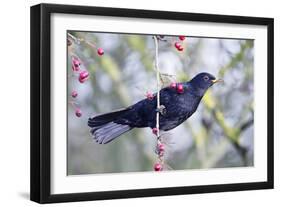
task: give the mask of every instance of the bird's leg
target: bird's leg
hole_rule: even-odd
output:
[[[164,105],[160,105],[160,107],[156,109],[156,112],[158,112],[162,115],[165,115],[166,113],[166,107]]]

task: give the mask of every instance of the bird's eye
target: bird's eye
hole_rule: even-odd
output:
[[[205,76],[203,77],[204,81],[208,81],[209,79],[209,77],[207,76]]]

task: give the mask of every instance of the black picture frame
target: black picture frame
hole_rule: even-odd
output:
[[[30,158],[31,162],[30,187],[30,200],[42,203],[65,202],[125,198],[187,194],[218,192],[229,191],[264,189],[271,189],[274,185],[274,149],[273,145],[274,119],[273,94],[274,96],[274,70],[273,72],[274,52],[273,48],[274,40],[274,19],[268,18],[205,14],[146,10],[95,7],[66,5],[44,4],[40,4],[31,7],[31,55],[30,59],[31,63],[31,147]],[[214,23],[226,23],[252,25],[262,25],[267,27],[267,60],[267,72],[268,78],[267,83],[267,91],[268,95],[267,100],[267,125],[268,129],[267,133],[267,181],[263,182],[255,182],[232,184],[206,185],[200,186],[177,187],[145,189],[114,191],[77,193],[67,194],[51,194],[51,161],[50,157],[51,145],[50,137],[51,123],[51,93],[50,46],[50,35],[51,29],[50,16],[54,13],[59,13],[122,17],[144,18],[155,19],[188,21]]]

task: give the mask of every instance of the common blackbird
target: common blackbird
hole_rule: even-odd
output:
[[[160,111],[159,122],[159,126],[160,130],[167,131],[176,127],[189,118],[196,110],[201,100],[208,88],[212,86],[213,84],[221,81],[221,79],[217,79],[212,75],[208,73],[201,73],[196,75],[193,79],[188,82],[178,83],[171,87],[166,87],[160,90],[160,101],[161,107],[157,110],[157,97],[155,92],[154,97],[144,99],[126,108],[95,116],[88,119],[88,125],[91,129],[90,132],[94,139],[100,144],[107,144],[124,133],[129,131],[134,128],[141,128],[145,127],[156,128],[156,115],[157,111]]]

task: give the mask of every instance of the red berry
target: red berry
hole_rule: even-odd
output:
[[[156,149],[156,151],[159,156],[163,156],[164,154],[165,148],[164,144],[160,143],[158,143]]]
[[[177,87],[177,92],[179,93],[183,93],[184,92],[184,88],[182,84],[178,84]]]
[[[84,83],[87,79],[84,79],[80,77],[78,79],[80,83]]]
[[[153,128],[152,131],[153,134],[157,135],[158,131],[158,129],[157,128]]]
[[[104,54],[104,50],[102,48],[98,48],[97,52],[98,54],[98,55],[102,56]]]
[[[179,51],[183,51],[184,48],[181,46],[176,49]]]
[[[159,151],[160,152],[164,152],[165,148],[164,144],[160,143],[157,145],[158,152]]]
[[[170,88],[175,89],[177,86],[176,82],[172,82],[170,85]]]
[[[185,36],[181,36],[183,35],[179,36],[179,38],[182,42],[183,41],[185,40]]]
[[[85,71],[80,72],[80,75],[79,76],[84,79],[87,78],[88,78],[89,75],[88,71],[85,70]]]
[[[79,60],[77,59],[73,59],[73,63],[75,67],[77,67],[81,64]]]
[[[175,48],[179,49],[177,48],[181,47],[181,44],[179,42],[175,42],[174,47],[175,45]]]
[[[154,96],[151,92],[147,92],[146,95],[147,99],[149,100],[153,100]]]
[[[72,70],[75,71],[79,71],[80,69],[80,65],[81,65],[80,61],[76,58],[72,58]]]
[[[80,72],[79,77],[79,81],[80,83],[84,83],[89,77],[89,75],[88,71],[85,70],[85,71]]]
[[[78,94],[77,91],[73,90],[71,94],[72,97],[75,98],[79,95]]]
[[[75,114],[77,117],[81,117],[82,115],[82,111],[78,108],[76,108],[75,113]]]
[[[79,71],[80,68],[78,67],[74,67],[76,66],[72,65],[72,70],[75,71]]]
[[[162,169],[163,169],[161,164],[160,163],[156,163],[154,166],[154,170],[157,171],[162,171]]]

